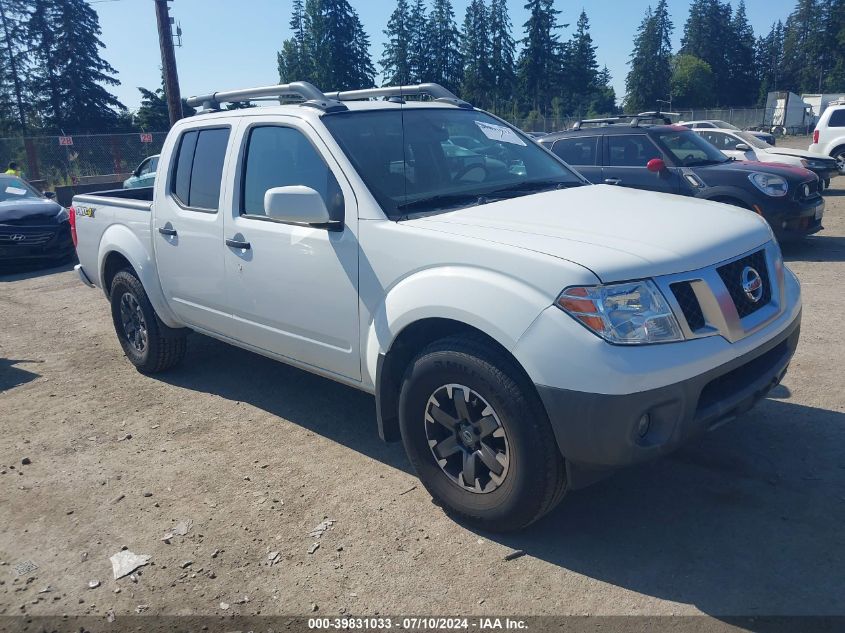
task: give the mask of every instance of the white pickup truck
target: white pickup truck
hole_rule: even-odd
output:
[[[749,409],[783,378],[799,338],[801,291],[765,221],[752,212],[708,201],[588,183],[558,158],[503,121],[464,102],[436,84],[324,94],[308,83],[199,96],[190,102],[207,110],[175,125],[165,142],[154,188],[76,196],[72,213],[81,280],[105,292],[119,340],[128,359],[144,374],[166,370],[186,357],[186,333],[196,331],[375,394],[379,434],[386,440],[401,440],[423,484],[443,508],[489,530],[521,529],[552,509],[567,490],[582,487],[619,467],[661,455]],[[219,103],[299,95],[299,103],[218,112]]]

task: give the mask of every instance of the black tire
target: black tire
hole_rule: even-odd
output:
[[[184,332],[169,329],[160,322],[140,281],[132,271],[127,269],[119,271],[113,278],[110,293],[111,310],[115,329],[120,343],[126,356],[141,373],[151,374],[163,371],[177,365],[183,358],[186,352],[186,337]],[[143,326],[144,335],[131,338],[123,322],[122,307],[129,306],[141,311],[139,317]]]
[[[406,452],[422,483],[438,504],[451,514],[485,530],[502,532],[521,529],[533,523],[556,506],[566,491],[565,465],[543,406],[532,387],[504,354],[492,349],[489,343],[472,337],[450,337],[434,342],[417,355],[407,370],[401,386],[399,409],[401,435]],[[489,492],[472,492],[461,486],[462,474],[455,482],[438,463],[429,444],[427,414],[433,395],[450,384],[464,385],[481,397],[473,401],[476,407],[481,399],[493,409],[505,434],[509,454],[508,467],[500,484]]]

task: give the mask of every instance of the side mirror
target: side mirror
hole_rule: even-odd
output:
[[[271,218],[282,221],[309,224],[328,224],[331,220],[330,215],[320,194],[310,187],[297,185],[271,188],[264,193],[264,206],[266,215]]]
[[[53,191],[44,191],[43,193],[44,197],[48,199],[53,200],[56,198],[56,193]]]
[[[748,151],[751,149],[749,145],[744,143],[740,143],[736,145],[734,149],[738,151]]]
[[[659,173],[665,170],[666,168],[665,162],[659,158],[653,158],[647,162],[646,166],[648,170],[655,173]]]

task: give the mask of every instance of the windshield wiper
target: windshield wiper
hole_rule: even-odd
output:
[[[575,181],[537,180],[517,183],[492,191],[485,195],[493,196],[502,195],[510,193],[534,193],[551,190],[580,186],[586,184],[579,181]]]
[[[397,210],[404,210],[417,209],[429,207],[436,208],[441,208],[450,207],[458,205],[465,205],[480,204],[485,202],[485,196],[477,193],[471,193],[467,194],[440,194],[422,198],[401,204],[397,206]]]

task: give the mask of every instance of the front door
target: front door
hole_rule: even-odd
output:
[[[316,133],[299,119],[255,116],[238,133],[239,156],[232,194],[226,204],[225,235],[229,245],[225,249],[227,297],[237,338],[252,346],[355,380],[361,377],[359,341],[357,206],[350,186]],[[266,217],[264,206],[264,194],[270,188],[294,185],[307,186],[319,192],[337,225],[330,228],[285,223]]]
[[[604,156],[601,181],[605,184],[677,194],[680,190],[680,177],[676,169],[668,166],[662,171],[657,173],[649,171],[646,166],[649,161],[656,158],[665,160],[663,153],[646,134],[609,134],[604,136]]]
[[[225,192],[222,184],[227,147],[231,134],[230,127],[196,127],[184,131],[176,141],[172,166],[167,175],[163,167],[156,186],[152,239],[161,285],[169,305],[185,324],[225,335],[231,322],[226,299],[224,279],[224,258],[223,215],[220,211],[220,201]]]

